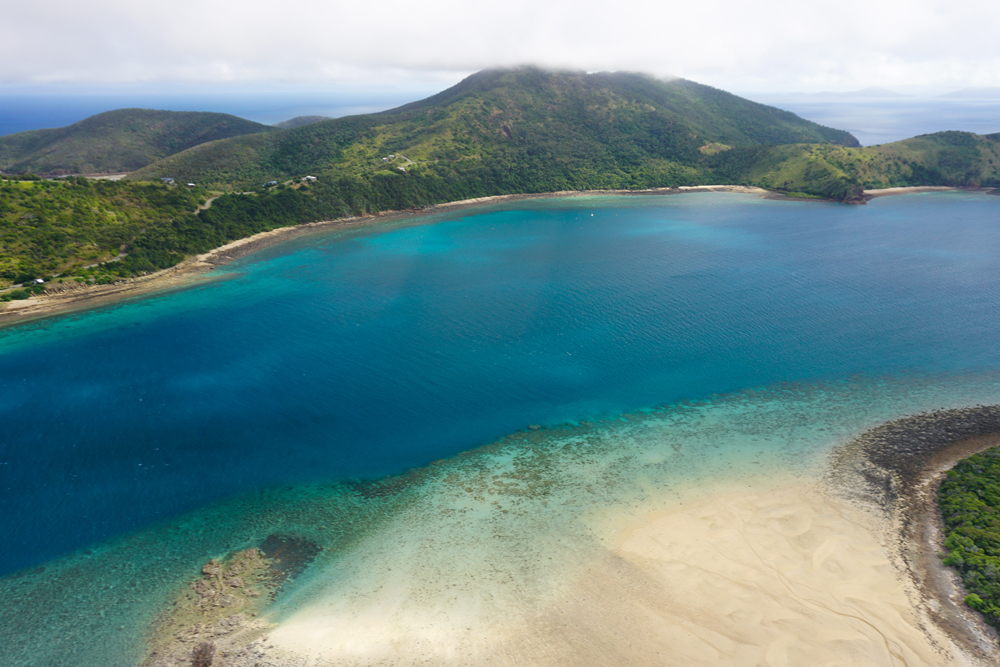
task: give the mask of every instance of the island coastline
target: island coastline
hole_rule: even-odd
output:
[[[211,278],[210,272],[215,268],[282,242],[307,234],[365,226],[377,223],[395,221],[505,202],[607,195],[668,195],[701,192],[736,192],[768,196],[775,194],[757,187],[732,185],[707,185],[635,190],[559,191],[555,192],[501,195],[448,202],[420,209],[381,212],[364,216],[354,216],[278,228],[233,241],[210,251],[187,259],[172,267],[147,275],[121,281],[108,285],[89,285],[75,284],[67,286],[52,282],[48,288],[52,292],[0,304],[0,329],[67,313],[97,308],[144,295],[180,289]]]
[[[186,288],[193,283],[211,279],[210,273],[213,269],[268,247],[307,234],[362,226],[505,202],[595,196],[657,196],[709,192],[733,192],[756,195],[766,199],[802,201],[818,201],[814,199],[804,199],[753,186],[731,185],[702,185],[658,188],[646,190],[598,190],[500,195],[447,202],[424,208],[401,211],[387,211],[369,215],[349,217],[278,228],[234,241],[202,254],[187,259],[168,269],[107,285],[91,285],[50,283],[49,292],[22,300],[0,304],[0,329],[63,314],[97,308],[144,295]],[[865,190],[865,199],[932,191],[968,190],[964,188],[928,186]]]

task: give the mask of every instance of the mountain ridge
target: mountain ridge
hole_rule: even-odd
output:
[[[482,195],[544,190],[654,187],[692,184],[706,176],[699,165],[706,146],[721,147],[803,142],[860,145],[850,133],[814,124],[788,112],[682,79],[663,81],[644,74],[552,71],[528,67],[481,71],[434,96],[379,113],[328,120],[261,137],[243,137],[194,148],[157,162],[131,176],[136,179],[169,177],[240,190],[266,181],[292,178],[305,173],[324,172],[332,176],[367,179],[387,173],[381,158],[402,153],[410,162],[395,166],[454,181],[492,181],[494,189],[459,188]],[[514,172],[499,178],[497,171]]]
[[[180,112],[130,108],[99,113],[66,127],[27,131],[0,137],[0,171],[12,174],[34,173],[52,175],[131,172],[164,158],[202,143],[253,133],[275,131],[272,127],[227,114],[208,112]]]

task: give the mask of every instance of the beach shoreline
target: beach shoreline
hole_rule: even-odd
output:
[[[992,190],[992,188],[971,188],[951,186],[907,186],[903,187],[893,187],[881,189],[864,190],[865,200],[888,196],[933,192],[958,191],[983,192],[987,192]]]
[[[597,190],[501,195],[448,202],[421,209],[382,212],[377,214],[308,223],[275,229],[231,242],[207,252],[185,260],[174,266],[145,276],[120,281],[110,285],[85,285],[76,283],[68,287],[52,282],[48,288],[53,292],[0,304],[0,328],[21,324],[57,315],[100,307],[143,295],[180,289],[211,278],[210,273],[213,269],[268,247],[306,234],[368,225],[505,202],[595,196],[666,196],[680,194],[708,192],[732,192],[752,194],[768,199],[783,200],[800,200],[782,193],[752,186],[729,185],[674,186],[644,190]],[[946,187],[908,187],[865,191],[865,199],[921,192],[955,190],[960,188]]]
[[[547,552],[557,560],[569,557],[573,564],[545,572],[546,586],[526,596],[519,593],[532,579],[482,584],[495,574],[476,565],[462,574],[447,566],[445,579],[435,578],[435,563],[393,555],[422,542],[425,534],[401,540],[393,531],[373,536],[350,560],[368,580],[351,577],[278,619],[264,613],[252,633],[225,645],[228,667],[318,667],[343,664],[488,665],[712,667],[718,665],[786,667],[803,664],[974,666],[996,665],[1000,652],[995,633],[964,606],[955,575],[942,564],[935,489],[943,473],[958,460],[1000,442],[1000,406],[940,411],[886,422],[831,450],[826,467],[805,476],[779,471],[720,480],[706,488],[700,483],[637,505],[597,512],[587,523],[585,533],[596,538],[585,557],[559,550]],[[440,541],[441,532],[425,533],[430,544]],[[449,557],[465,560],[460,548]],[[433,560],[445,555],[435,546]]]
[[[930,460],[922,478],[908,491],[911,516],[906,535],[910,548],[904,555],[929,613],[936,624],[946,629],[955,640],[975,655],[991,656],[995,661],[999,656],[997,632],[985,623],[978,614],[964,604],[965,593],[957,572],[943,564],[945,531],[937,499],[938,489],[947,472],[963,459],[990,448],[1000,446],[1000,434],[996,432],[960,441],[936,453]]]
[[[144,276],[120,281],[110,285],[85,285],[77,283],[65,286],[50,282],[48,289],[53,292],[0,304],[0,328],[21,324],[57,315],[96,308],[148,294],[181,289],[210,278],[212,270],[242,257],[305,234],[368,226],[376,223],[400,220],[506,202],[607,195],[631,195],[635,196],[666,195],[699,192],[737,192],[768,196],[770,191],[748,186],[709,185],[632,191],[628,190],[563,191],[549,193],[501,195],[448,202],[421,209],[389,211],[363,216],[356,216],[279,228],[234,241],[202,254],[187,259],[172,267]]]

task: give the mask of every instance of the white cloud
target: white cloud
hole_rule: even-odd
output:
[[[222,83],[289,82],[350,85],[438,80],[451,81],[483,67],[528,63],[593,70],[627,69],[682,76],[728,89],[848,89],[876,85],[1000,85],[1000,43],[994,36],[1000,25],[1000,4],[992,0],[842,0],[834,4],[787,0],[613,3],[590,0],[512,0],[506,3],[456,3],[452,0],[356,2],[308,0],[280,5],[260,0],[178,0],[168,3],[100,0],[76,4],[62,0],[55,3],[16,3],[4,8],[0,32],[0,82],[218,82]]]

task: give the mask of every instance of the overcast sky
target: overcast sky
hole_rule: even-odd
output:
[[[608,0],[511,0],[497,3],[449,0],[381,0],[374,2],[319,0],[279,3],[272,0],[171,0],[167,2],[112,0],[19,2],[5,1],[0,22],[0,84],[150,84],[158,86],[209,84],[236,86],[403,86],[441,89],[477,69],[527,63],[590,70],[630,70],[680,76],[733,91],[847,91],[872,86],[937,86],[945,89],[972,86],[1000,86],[1000,2],[993,0],[843,0],[819,3],[808,0],[714,0],[613,3]]]

